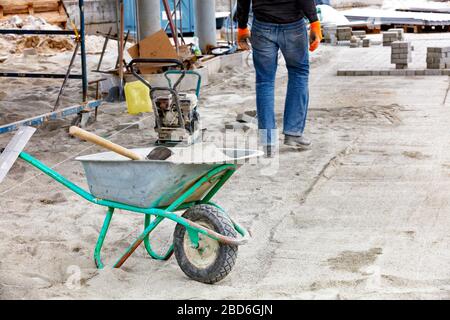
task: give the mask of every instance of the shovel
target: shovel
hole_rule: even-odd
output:
[[[130,150],[92,133],[86,131],[82,129],[75,126],[72,126],[69,131],[70,134],[77,137],[82,140],[88,141],[109,150],[133,160],[137,161],[142,160],[166,160],[170,158],[174,153],[168,148],[164,147],[157,147],[152,150],[145,158],[131,150]]]

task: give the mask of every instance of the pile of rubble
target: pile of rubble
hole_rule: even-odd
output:
[[[22,18],[16,15],[7,20],[0,21],[0,29],[12,29],[35,30],[62,30],[59,27],[48,23],[42,18],[38,18],[31,15],[27,16],[26,18]]]
[[[0,46],[1,50],[10,54],[20,54],[27,49],[35,49],[36,53],[50,53],[56,51],[61,52],[74,49],[74,43],[70,38],[65,36],[51,36],[31,35],[33,36],[23,35],[7,34],[0,36]],[[35,17],[30,15],[25,18],[14,16],[7,20],[0,21],[0,29],[11,29],[34,30],[62,30],[57,26],[47,23],[44,19]]]

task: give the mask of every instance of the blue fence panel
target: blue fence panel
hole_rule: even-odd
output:
[[[184,33],[194,33],[195,24],[194,5],[194,0],[182,0],[181,8],[182,8],[181,12],[177,11],[177,23],[180,30],[182,29]],[[125,29],[130,31],[132,34],[136,34],[136,13],[135,0],[124,0],[125,22]],[[161,27],[166,30],[170,35],[171,31],[169,26],[168,28],[168,21],[167,17],[162,1],[161,2]],[[172,0],[168,0],[172,11],[174,7],[174,4]],[[180,25],[180,21],[182,21],[183,27],[181,29]],[[180,14],[182,15],[182,19],[180,19]]]
[[[125,30],[131,32],[131,34],[136,35],[136,29],[137,31],[136,24],[136,13],[135,0],[124,0],[124,14]]]

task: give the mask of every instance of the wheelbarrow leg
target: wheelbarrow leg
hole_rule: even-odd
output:
[[[163,219],[164,221],[164,217],[157,217],[144,231],[133,243],[116,263],[113,268],[120,268],[124,263],[139,246],[144,240],[159,224]]]
[[[173,243],[170,247],[166,254],[162,256],[159,255],[153,251],[151,245],[150,241],[149,234],[146,235],[144,239],[144,244],[146,249],[148,253],[153,259],[166,261],[170,259],[173,254],[173,250],[174,248]],[[150,225],[151,219],[151,215],[146,215],[145,218],[145,228],[146,228]]]
[[[106,216],[95,248],[94,257],[96,265],[98,269],[102,269],[105,267],[104,266],[101,260],[101,250],[108,230],[114,212],[114,208],[109,208]]]

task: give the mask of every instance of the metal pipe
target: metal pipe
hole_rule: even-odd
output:
[[[119,57],[118,55],[119,60],[118,69],[119,67],[120,88],[120,97],[124,96],[123,95],[124,85],[124,61],[123,63],[124,53],[125,44],[124,37],[124,4],[123,0],[120,0],[120,21],[119,42]]]
[[[174,36],[174,40],[176,40],[176,47],[177,55],[179,55],[178,37],[178,24],[177,17],[178,19],[177,10],[178,10],[177,5],[177,1],[175,0],[173,0],[174,12],[174,22],[175,32],[176,32]]]
[[[165,10],[169,22],[170,28],[171,26],[172,35],[175,45],[177,51],[177,53],[179,49],[178,38],[178,33],[176,29],[175,30],[175,25],[173,19],[172,13],[168,0],[162,0]]]
[[[0,29],[0,34],[6,34],[27,35],[75,35],[75,31],[73,30],[36,30],[16,29]]]
[[[203,53],[207,53],[210,48],[217,46],[216,25],[216,21],[215,0],[195,0],[195,33],[199,40],[199,46]]]
[[[81,48],[82,80],[82,81],[83,102],[87,101],[88,88],[87,61],[86,55],[85,32],[85,25],[84,4],[84,0],[79,0],[80,18],[80,38]]]
[[[139,2],[138,0],[134,0],[135,12],[135,17],[136,35],[136,41],[139,45],[140,40],[141,42],[140,33],[140,27],[139,10],[140,12],[139,6]]]
[[[55,111],[58,109],[61,96],[63,95],[63,93],[68,81],[71,74],[72,69],[80,46],[80,42],[78,41],[77,40],[76,46],[71,59],[66,75],[62,84],[55,103],[53,111]]]
[[[38,78],[57,79],[66,79],[66,74],[43,73],[34,73],[12,72],[0,72],[0,77],[10,78],[14,77],[15,78]],[[69,74],[69,79],[73,79],[82,80],[84,76],[77,74],[71,74],[70,76]]]

